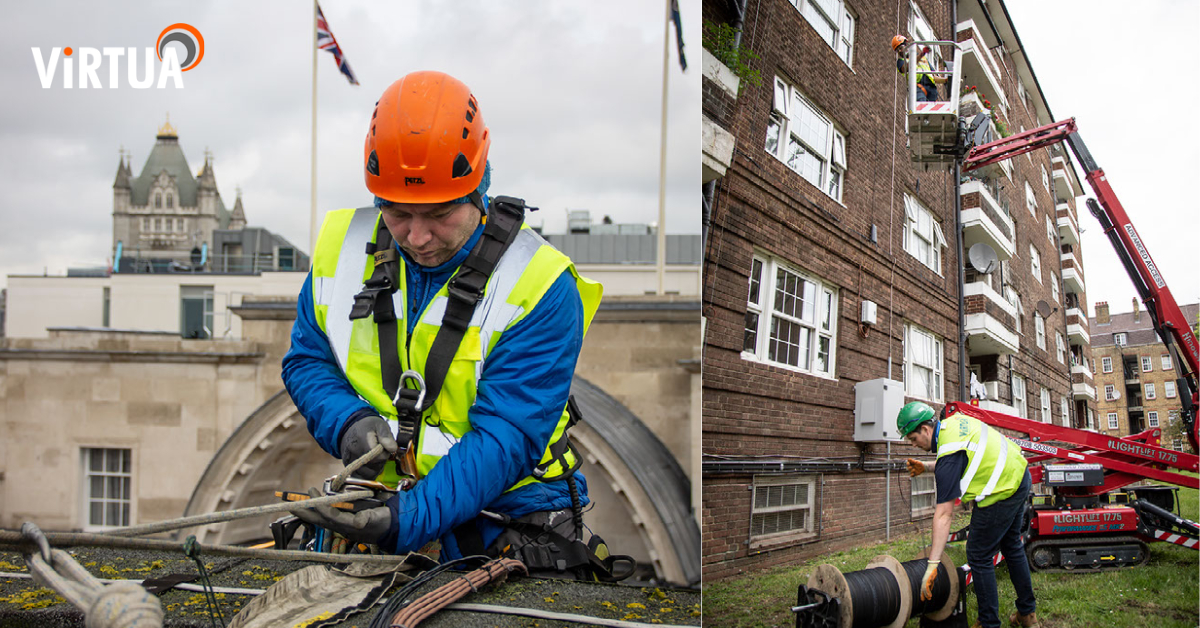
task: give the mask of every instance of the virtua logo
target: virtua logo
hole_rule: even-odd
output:
[[[122,56],[126,59],[128,85],[135,89],[150,88],[155,82],[155,56],[160,63],[156,88],[164,88],[169,81],[176,88],[183,88],[182,73],[195,68],[204,56],[204,39],[197,29],[185,23],[176,23],[161,31],[154,48],[146,48],[140,73],[137,48],[108,47],[102,48],[82,47],[78,48],[78,85],[80,89],[103,87],[98,71],[105,62],[102,57],[107,58],[108,89],[116,89],[120,86],[119,73]],[[52,86],[61,61],[62,69],[62,88],[73,89],[75,82],[74,48],[50,48],[49,55],[44,54],[41,48],[33,46],[32,51],[42,88],[47,90]],[[172,43],[180,43],[187,54],[181,62],[174,47],[167,47]]]

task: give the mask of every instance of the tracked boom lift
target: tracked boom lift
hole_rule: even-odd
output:
[[[1198,401],[1197,374],[1200,370],[1200,351],[1192,329],[1107,179],[1084,144],[1077,130],[1075,120],[1071,118],[1065,121],[1052,123],[1002,139],[970,148],[963,159],[962,170],[966,172],[1065,141],[1086,173],[1086,179],[1098,199],[1087,199],[1088,209],[1099,221],[1131,279],[1151,319],[1153,327],[1168,350],[1178,375],[1176,382],[1182,404],[1180,415],[1188,441],[1194,451],[1200,451],[1200,429],[1195,420]],[[962,134],[960,148],[969,140],[969,134]]]

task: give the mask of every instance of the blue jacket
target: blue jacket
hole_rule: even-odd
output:
[[[505,333],[485,361],[475,403],[468,413],[472,428],[413,489],[397,494],[387,503],[393,514],[392,528],[379,545],[399,553],[417,550],[433,539],[441,537],[444,560],[461,556],[451,530],[474,518],[486,546],[502,531],[499,525],[477,516],[481,509],[517,517],[533,512],[571,507],[566,482],[533,483],[510,492],[503,491],[531,473],[550,440],[569,391],[583,336],[583,308],[572,273],[565,270],[530,313]],[[353,420],[377,414],[355,391],[340,370],[326,336],[315,321],[310,274],[299,295],[290,349],[283,359],[282,375],[285,386],[321,448],[339,458],[339,438]],[[409,332],[429,302],[469,254],[482,233],[481,225],[457,254],[445,264],[431,268],[420,267],[404,254],[407,268],[407,299]],[[575,473],[583,503],[587,503],[586,479]]]

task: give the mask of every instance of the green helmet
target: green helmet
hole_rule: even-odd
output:
[[[897,417],[897,428],[902,436],[906,436],[917,429],[922,423],[934,420],[934,409],[924,402],[915,401],[907,404],[901,409]]]

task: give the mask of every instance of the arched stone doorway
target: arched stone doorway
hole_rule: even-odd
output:
[[[673,583],[699,585],[700,575],[700,533],[690,507],[690,484],[685,473],[659,439],[625,406],[579,376],[571,386],[586,421],[572,428],[572,440],[583,455],[591,500],[602,507],[592,507],[586,518],[589,527],[608,541],[613,550],[652,565],[658,577]],[[286,392],[280,391],[255,410],[222,445],[198,482],[186,508],[185,516],[275,502],[275,490],[305,490],[339,471],[341,463],[319,449]],[[266,516],[207,526],[194,532],[201,542],[234,544],[269,539],[268,525],[277,516]]]

